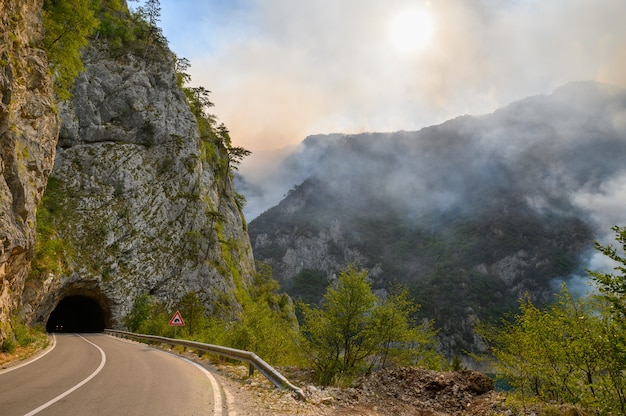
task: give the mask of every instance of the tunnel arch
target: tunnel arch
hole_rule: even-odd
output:
[[[110,313],[106,303],[101,300],[102,296],[93,295],[82,293],[68,293],[60,299],[55,308],[51,313],[46,323],[46,330],[49,332],[70,332],[77,333],[101,332],[107,327],[109,327]]]

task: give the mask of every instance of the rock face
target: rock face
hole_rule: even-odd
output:
[[[194,117],[177,83],[174,55],[164,50],[161,57],[131,55],[110,57],[105,46],[92,45],[84,55],[85,70],[76,81],[72,100],[61,107],[62,125],[54,168],[51,178],[50,193],[57,201],[53,220],[57,238],[64,242],[64,271],[41,276],[24,291],[24,307],[34,322],[45,322],[60,300],[68,296],[78,295],[90,297],[97,302],[104,313],[106,326],[120,328],[136,297],[143,294],[153,295],[170,307],[188,292],[196,292],[209,313],[217,307],[237,309],[236,290],[245,290],[254,270],[254,262],[245,224],[232,184],[230,173],[219,169],[228,159],[225,149],[201,137]]]
[[[41,0],[0,0],[0,207],[0,297],[0,342],[6,336],[8,317],[17,310],[33,254],[35,237],[36,209],[45,190],[48,176],[53,166],[59,123],[54,104],[52,84],[47,72],[48,60],[45,52],[40,46],[42,41]]]

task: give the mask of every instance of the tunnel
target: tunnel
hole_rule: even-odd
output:
[[[102,332],[106,326],[106,316],[105,312],[94,298],[83,295],[73,295],[62,298],[56,307],[52,312],[46,324],[46,330],[49,332],[62,332],[83,333]]]

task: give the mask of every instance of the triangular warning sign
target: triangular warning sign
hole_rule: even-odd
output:
[[[176,311],[172,318],[170,320],[168,324],[170,326],[185,326],[184,320],[183,319],[179,311]]]

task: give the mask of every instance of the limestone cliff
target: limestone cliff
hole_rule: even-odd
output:
[[[52,84],[47,72],[48,60],[45,52],[41,47],[42,37],[41,9],[43,0],[0,0],[0,239],[2,243],[0,247],[0,342],[6,334],[8,318],[19,307],[20,297],[29,269],[30,261],[33,255],[35,235],[36,208],[46,187],[47,178],[53,164],[59,123],[54,104]]]
[[[50,184],[50,194],[56,200],[52,217],[56,238],[63,242],[62,272],[49,272],[32,279],[24,293],[24,312],[32,317],[32,322],[45,322],[60,300],[71,295],[87,296],[95,300],[104,312],[107,326],[121,327],[138,294],[152,294],[171,308],[186,292],[196,292],[209,313],[218,306],[238,310],[237,291],[245,289],[254,270],[254,263],[245,224],[228,169],[228,156],[224,146],[200,136],[196,120],[177,82],[174,56],[168,51],[111,55],[103,43],[92,45],[84,54],[85,71],[77,78],[73,91],[73,99],[61,107],[62,124],[56,158]]]

